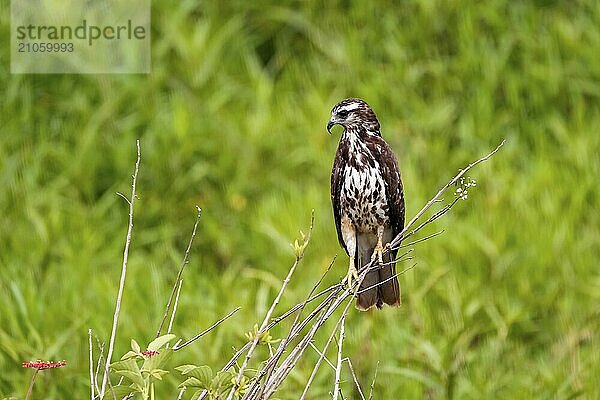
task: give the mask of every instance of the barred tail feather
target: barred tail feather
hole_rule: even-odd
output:
[[[396,273],[396,264],[395,266],[396,251],[384,255],[383,260],[385,266],[379,269],[379,282],[381,283],[378,287],[378,301],[377,305],[380,309],[383,303],[393,307],[401,306],[401,295],[399,283]],[[390,263],[389,266],[385,264]]]
[[[387,253],[383,258],[384,266],[368,272],[360,285],[356,303],[356,308],[364,312],[374,306],[381,309],[385,303],[393,307],[400,306],[401,302],[400,297],[400,289],[398,279],[396,275],[395,263],[387,265],[384,264],[390,263],[395,260],[396,252]],[[355,266],[359,272],[362,266],[366,265],[370,262],[372,253],[375,248],[363,248],[359,253],[355,260]]]

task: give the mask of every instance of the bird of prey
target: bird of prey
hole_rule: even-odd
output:
[[[350,258],[348,272],[345,280],[350,288],[353,280],[358,281],[361,269],[374,260],[374,267],[367,272],[357,291],[356,307],[360,310],[367,310],[374,305],[381,309],[384,303],[393,306],[400,306],[400,289],[395,269],[397,250],[385,251],[388,243],[404,229],[405,207],[402,183],[396,157],[391,149],[381,136],[379,121],[371,108],[365,101],[355,98],[347,98],[333,107],[327,129],[330,134],[333,126],[339,123],[344,129],[335,156],[331,178],[331,197],[338,239]]]

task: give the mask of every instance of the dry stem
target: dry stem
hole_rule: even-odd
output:
[[[389,247],[393,249],[397,248],[401,243],[407,237],[416,232],[416,230],[407,235],[407,233],[415,223],[430,207],[441,199],[441,197],[448,188],[454,184],[471,169],[475,166],[490,159],[505,143],[505,140],[501,140],[503,141],[491,152],[476,161],[471,163],[465,168],[460,170],[458,174],[440,189],[434,197],[407,223],[405,227],[390,243]]]
[[[201,214],[201,208],[196,205],[197,212],[197,216],[190,239],[187,246],[181,266],[179,270],[172,290],[166,306],[165,312],[158,329],[156,334],[156,338],[160,336],[163,326],[166,320],[171,307],[171,304],[176,293],[177,287],[181,285],[182,275],[186,265],[189,263],[189,256],[194,239],[196,235],[198,225],[200,220]],[[172,321],[176,312],[176,304],[173,309],[171,317],[171,321]]]
[[[181,290],[183,281],[183,279],[180,279],[178,284],[177,291],[173,308],[173,313],[172,311],[167,331],[167,334],[170,334],[172,332],[172,328],[178,305]],[[168,349],[169,345],[167,342],[166,346]]]
[[[115,309],[111,334],[108,351],[106,359],[101,391],[98,398],[103,399],[109,374],[110,364],[113,351],[121,305],[127,269],[127,265],[130,245],[132,237],[134,205],[136,197],[136,187],[141,155],[139,139],[136,141],[137,151],[137,158],[135,166],[135,170],[133,176],[131,198],[127,201],[129,205],[129,218],[128,227],[124,251],[120,282]]]
[[[376,380],[379,367],[379,362],[378,360],[376,367],[373,379],[371,385],[369,395],[369,400],[372,400],[375,383]]]
[[[90,328],[88,329],[89,349],[89,370],[90,376],[91,396],[91,400],[94,400],[95,396],[94,372],[93,368],[94,362],[93,358],[92,341],[92,329]]]
[[[354,370],[353,365],[349,357],[344,358],[347,362],[356,387],[359,393],[361,400],[366,400],[364,396],[363,392],[357,378]]]
[[[32,393],[34,384],[39,371],[38,369],[35,369],[26,395],[25,400],[29,400]]]
[[[277,306],[296,268],[303,257],[307,245],[310,241],[314,224],[314,210],[312,210],[310,226],[307,236],[303,239],[302,250],[296,257],[295,261],[288,273],[277,296],[276,297],[266,315],[258,331],[255,335],[249,350],[238,372],[235,384],[229,393],[227,400],[232,400],[233,396],[241,381],[244,372],[255,349],[259,342],[261,336],[266,330],[267,326],[276,306]]]
[[[337,400],[340,389],[341,370],[342,364],[342,348],[344,339],[345,327],[345,318],[346,314],[343,314],[341,320],[341,324],[339,336],[337,358],[337,362],[335,374],[335,380],[334,389],[333,400]]]
[[[217,321],[212,325],[208,328],[198,334],[181,345],[178,343],[173,347],[173,351],[179,350],[187,346],[200,338],[211,331],[234,314],[241,309],[241,307],[237,307],[225,316]]]

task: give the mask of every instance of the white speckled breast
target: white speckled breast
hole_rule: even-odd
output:
[[[340,195],[342,214],[348,215],[359,232],[377,232],[377,227],[381,225],[389,225],[388,208],[385,182],[380,173],[379,165],[366,147],[356,140],[350,140],[350,156],[343,172],[343,181]]]

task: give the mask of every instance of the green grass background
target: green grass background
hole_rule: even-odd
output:
[[[127,205],[114,192],[129,193],[137,137],[141,139],[142,157],[132,248],[115,356],[126,352],[131,338],[148,343],[156,329],[194,222],[196,204],[203,208],[202,220],[184,281],[174,332],[189,338],[239,304],[244,309],[216,331],[181,353],[172,363],[208,364],[218,369],[244,341],[243,334],[261,320],[294,258],[289,245],[308,224],[313,207],[316,217],[313,238],[280,309],[300,301],[336,253],[340,255],[325,283],[332,284],[346,272],[347,259],[337,242],[329,198],[329,174],[340,131],[329,137],[325,129],[331,107],[342,98],[356,96],[366,99],[378,113],[384,136],[399,156],[410,217],[459,169],[507,139],[504,150],[470,175],[479,182],[474,191],[428,232],[445,229],[444,235],[415,247],[416,268],[402,276],[403,307],[370,313],[350,313],[344,353],[352,358],[363,386],[369,387],[377,363],[376,399],[530,399],[600,399],[600,187],[600,1],[434,1],[225,2],[184,0],[152,3],[152,73],[148,75],[11,75],[9,69],[9,3],[0,3],[0,309],[0,397],[23,399],[32,371],[21,368],[21,362],[33,359],[66,359],[69,366],[39,375],[34,399],[88,399],[87,328],[108,341],[126,229]],[[297,399],[317,356],[309,352],[278,393],[280,399]],[[310,398],[325,399],[333,387],[333,371],[322,365]],[[158,389],[159,398],[175,398],[180,375],[173,373]],[[344,370],[346,398],[357,397]]]

